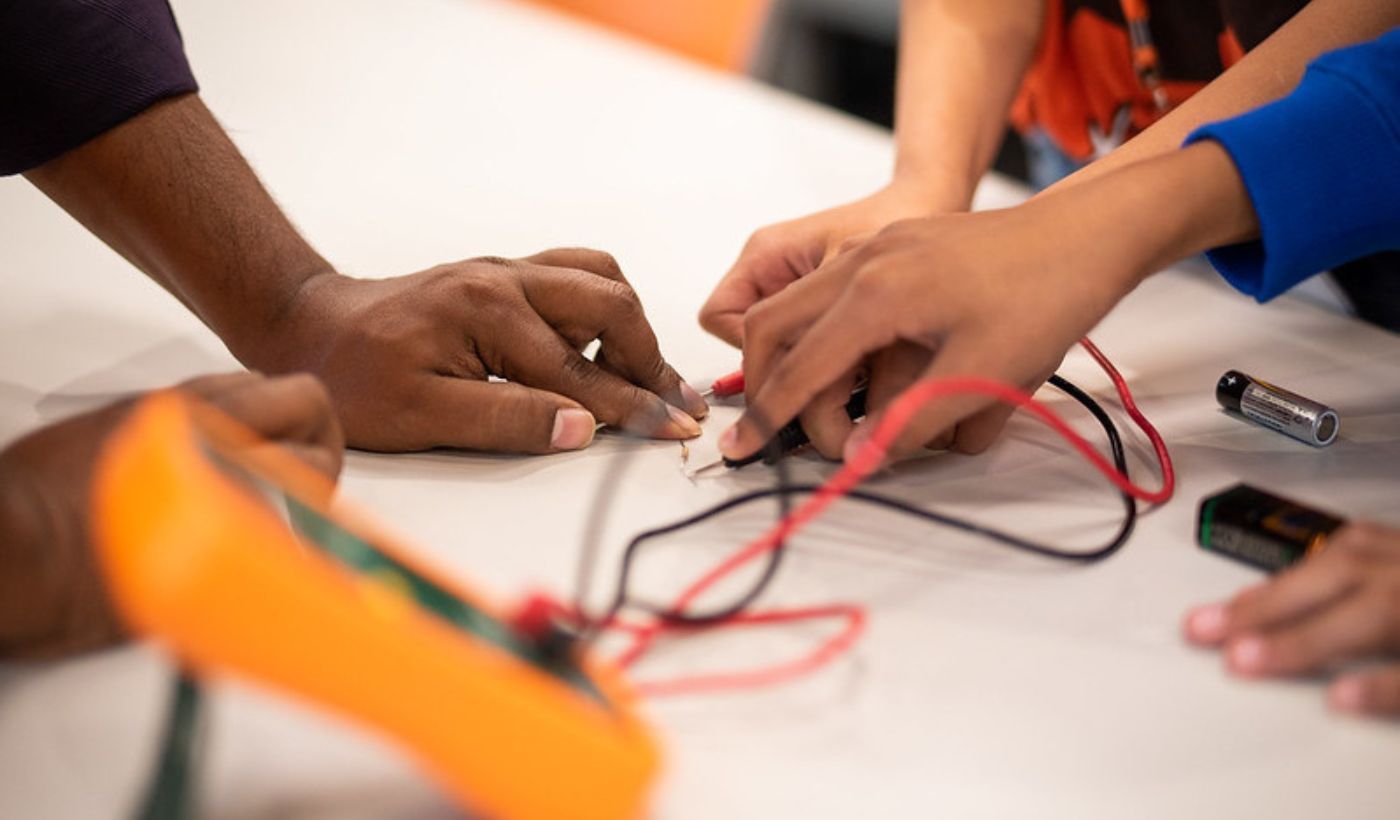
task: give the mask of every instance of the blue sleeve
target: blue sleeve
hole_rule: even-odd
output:
[[[1224,147],[1240,173],[1260,223],[1260,240],[1216,249],[1207,254],[1216,268],[1234,287],[1265,302],[1312,275],[1378,251],[1400,249],[1400,27],[1374,41],[1324,55],[1312,63],[1298,88],[1285,98],[1235,118],[1202,127],[1189,136],[1186,144],[1210,138]]]
[[[27,171],[105,132],[166,97],[197,90],[174,18],[166,0],[0,0],[0,176]]]

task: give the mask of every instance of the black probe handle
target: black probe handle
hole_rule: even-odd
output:
[[[761,461],[766,464],[774,464],[778,458],[783,457],[809,444],[810,440],[798,420],[794,419],[781,429],[772,442],[750,456],[740,459],[723,459],[724,465],[729,468],[737,468]],[[853,392],[846,406],[847,414],[853,422],[866,416],[867,388],[862,386]]]

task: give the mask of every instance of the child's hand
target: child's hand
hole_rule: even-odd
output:
[[[1245,590],[1228,603],[1203,606],[1191,611],[1185,621],[1186,636],[1197,644],[1223,648],[1230,671],[1251,678],[1328,672],[1345,663],[1383,659],[1389,663],[1339,672],[1328,692],[1333,708],[1372,715],[1400,716],[1400,530],[1353,523],[1329,538],[1327,549],[1261,585]]]
[[[1247,238],[1257,231],[1252,208],[1228,154],[1213,142],[1200,144],[1007,209],[935,216],[895,223],[823,263],[820,268],[749,309],[744,318],[744,367],[748,402],[744,417],[719,440],[726,457],[743,458],[760,449],[773,432],[800,414],[804,429],[823,453],[852,452],[895,396],[918,379],[977,376],[1033,391],[1055,369],[1065,352],[1146,276],[1185,255]],[[939,442],[969,453],[986,448],[999,433],[1011,410],[982,397],[959,396],[929,405],[915,415],[891,449],[896,454]],[[858,369],[869,370],[869,416],[852,430],[840,412]]]
[[[748,311],[743,359],[748,399],[745,415],[719,442],[724,455],[738,459],[758,450],[774,431],[796,416],[823,454],[849,456],[895,398],[915,381],[927,377],[981,376],[1033,390],[1054,370],[1067,350],[1136,283],[1138,267],[1120,232],[1104,237],[1077,220],[1075,209],[1035,201],[1014,209],[942,216],[896,223],[862,244],[836,256],[806,278]],[[918,413],[892,448],[896,456],[932,443],[975,453],[996,439],[1011,411],[984,398],[961,396],[931,405]],[[869,416],[853,429],[840,413],[859,367],[870,372]]]
[[[754,304],[776,293],[817,268],[849,242],[868,235],[894,222],[929,214],[926,199],[906,187],[892,185],[866,198],[790,221],[775,224],[757,230],[749,239],[736,262],[717,285],[700,312],[699,321],[704,329],[736,347],[742,347],[744,316]]]

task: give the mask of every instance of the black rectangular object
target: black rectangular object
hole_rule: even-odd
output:
[[[1344,519],[1243,484],[1202,499],[1197,519],[1197,538],[1203,548],[1268,571],[1275,572],[1322,548],[1327,537],[1345,523]]]

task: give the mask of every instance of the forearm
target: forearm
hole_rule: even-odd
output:
[[[1109,281],[1084,283],[1087,291],[1110,300],[1098,307],[1103,311],[1147,277],[1179,260],[1219,246],[1243,242],[1258,235],[1258,223],[1245,186],[1228,153],[1215,142],[1203,142],[1111,171],[1087,183],[1033,199],[1021,206],[1032,213],[1039,232],[1059,238],[1057,253],[1076,259],[1083,269]]]
[[[162,102],[85,144],[27,173],[27,178],[98,237],[182,301],[225,341],[232,353],[251,368],[281,370],[268,341],[280,315],[288,309],[305,280],[331,267],[301,238],[197,95],[190,94]]]
[[[902,7],[896,109],[897,158],[894,184],[912,189],[935,210],[959,210],[967,208],[978,181],[990,165],[1004,133],[1009,107],[1036,46],[1043,16],[1043,0],[904,0]]]
[[[1323,53],[1373,38],[1400,24],[1400,4],[1378,0],[1314,0],[1275,33],[1210,84],[1126,144],[1049,189],[1054,190],[1086,182],[1139,161],[1175,151],[1192,131],[1205,124],[1232,117],[1284,96],[1298,84],[1309,62]]]

